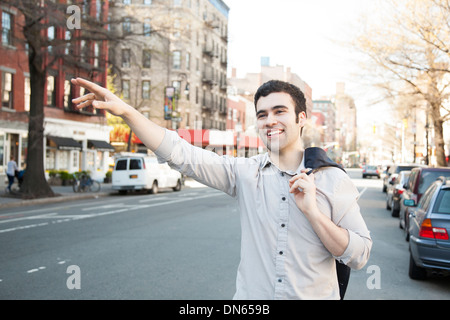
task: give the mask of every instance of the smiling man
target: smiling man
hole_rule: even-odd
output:
[[[224,156],[193,146],[179,137],[177,133],[158,126],[107,90],[83,79],[74,79],[73,83],[88,89],[91,93],[73,100],[81,108],[91,105],[122,117],[144,144],[156,154],[161,161],[166,161],[174,168],[204,184],[222,191],[237,199],[240,209],[241,231],[241,259],[237,274],[235,299],[339,299],[340,295],[335,264],[335,259],[355,269],[361,269],[368,260],[372,244],[370,234],[362,217],[357,202],[359,193],[345,172],[337,167],[325,167],[315,173],[308,174],[305,165],[305,151],[302,145],[301,132],[306,120],[305,98],[300,89],[288,83],[280,81],[270,81],[262,85],[255,95],[255,106],[259,133],[269,152],[249,158],[239,158]]]

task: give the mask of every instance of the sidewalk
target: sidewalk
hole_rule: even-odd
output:
[[[48,203],[53,203],[77,200],[98,198],[118,194],[118,190],[112,190],[112,183],[102,183],[100,191],[95,193],[89,192],[75,193],[71,185],[69,186],[51,186],[54,193],[59,194],[59,196],[47,198],[31,199],[25,200],[10,194],[5,193],[6,184],[0,183],[0,210],[6,208],[11,208],[30,205]],[[190,188],[201,188],[205,186],[187,177],[183,189]],[[13,185],[16,186],[17,182]]]
[[[106,184],[102,183],[100,191],[95,193],[91,192],[87,192],[77,193],[74,192],[72,186],[51,186],[54,193],[60,195],[55,197],[34,199],[28,199],[24,200],[19,197],[5,192],[5,186],[0,188],[0,210],[4,208],[10,208],[30,205],[46,203],[53,203],[73,200],[98,198],[99,197],[108,196],[113,193],[117,193],[117,191],[114,191],[111,184]]]

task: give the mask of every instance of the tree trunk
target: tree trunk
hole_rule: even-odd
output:
[[[46,78],[46,72],[43,66],[43,57],[45,53],[43,50],[36,52],[30,48],[29,55],[29,66],[31,91],[30,102],[30,109],[28,133],[28,148],[26,165],[26,169],[23,182],[21,189],[22,197],[27,199],[49,197],[56,196],[45,178],[44,163],[44,97]]]
[[[445,146],[443,130],[443,121],[441,120],[440,109],[440,104],[432,104],[432,119],[434,127],[434,136],[436,152],[436,158],[437,166],[441,166],[443,167],[447,166],[447,164],[444,146]]]

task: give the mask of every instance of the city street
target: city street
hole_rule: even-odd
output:
[[[236,273],[240,250],[240,236],[239,215],[236,201],[228,196],[213,189],[199,186],[176,192],[163,190],[156,195],[144,194],[113,195],[96,199],[4,209],[0,213],[0,240],[2,244],[0,251],[0,299],[109,299],[214,300],[231,299],[234,293]],[[397,218],[391,218],[391,213],[385,209],[385,194],[381,192],[381,179],[361,179],[361,169],[348,169],[349,173],[361,194],[360,203],[363,215],[371,231],[374,243],[370,260],[362,270],[352,272],[346,299],[450,299],[450,277],[434,276],[425,281],[414,281],[408,278],[409,251]]]

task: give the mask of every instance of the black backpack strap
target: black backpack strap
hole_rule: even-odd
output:
[[[326,167],[337,167],[345,172],[344,168],[329,158],[324,150],[315,146],[310,148],[306,148],[304,154],[304,160],[305,168],[313,170],[307,173],[314,172],[321,168]],[[344,264],[336,260],[336,268],[339,287],[340,295],[340,299],[343,300],[345,295],[349,280],[351,268]]]

